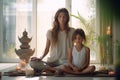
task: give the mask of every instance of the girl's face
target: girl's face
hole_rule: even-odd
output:
[[[78,34],[77,33],[75,40],[76,45],[81,45],[83,41],[83,38]]]
[[[65,25],[65,24],[67,20],[67,18],[64,12],[60,12],[62,13],[59,13],[58,17],[58,21],[60,25]]]

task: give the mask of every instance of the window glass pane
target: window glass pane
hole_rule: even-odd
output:
[[[88,43],[86,44],[90,49],[91,50],[90,53],[91,61],[94,61],[98,58],[95,56],[98,56],[97,47],[96,49],[97,44],[96,46],[95,35],[96,37],[95,32],[96,27],[95,24],[96,14],[95,7],[96,9],[95,4],[95,0],[73,0],[72,3],[72,16],[73,14],[72,19],[72,26],[76,28],[81,28],[85,31],[88,41]],[[75,18],[76,15],[78,18]]]
[[[28,30],[28,35],[31,31],[31,29],[32,25],[31,27],[32,11],[32,0],[2,0],[2,14],[1,13],[0,15],[2,15],[2,33],[4,35],[0,36],[3,40],[2,40],[3,51],[1,55],[2,58],[0,59],[8,61],[11,60],[13,60],[18,58],[14,50],[16,49],[14,48],[20,49],[20,46],[21,44],[18,39],[18,35],[21,39],[22,35],[22,32],[26,29],[27,32]]]
[[[38,0],[37,9],[37,56],[40,57],[43,53],[45,47],[46,41],[46,34],[48,29],[52,28],[52,23],[55,12],[60,8],[65,7],[65,0]]]

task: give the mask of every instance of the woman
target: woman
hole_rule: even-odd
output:
[[[71,28],[69,25],[69,21],[70,19],[68,10],[66,8],[63,8],[59,9],[56,13],[54,17],[53,26],[53,28],[49,30],[48,30],[47,34],[47,38],[46,45],[43,55],[39,58],[34,57],[32,58],[31,59],[31,64],[39,64],[39,61],[43,59],[48,53],[49,51],[50,53],[50,57],[48,57],[47,62],[48,63],[50,67],[56,67],[53,69],[58,68],[62,67],[60,66],[67,63],[68,63],[68,55],[67,53],[68,49],[72,47],[72,35],[74,31],[74,28]],[[35,68],[37,67],[33,65],[31,65],[34,69],[38,69],[40,68]]]

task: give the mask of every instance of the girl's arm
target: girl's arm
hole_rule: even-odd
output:
[[[72,64],[72,57],[73,59],[72,54],[72,48],[70,48],[68,52],[68,62],[71,68],[72,68],[76,67]]]
[[[85,62],[81,68],[79,69],[82,70],[89,66],[90,60],[90,50],[87,46],[86,49],[86,51]]]
[[[42,60],[48,53],[49,52],[50,44],[50,40],[48,38],[46,42],[46,46],[44,52],[44,53],[40,59]]]

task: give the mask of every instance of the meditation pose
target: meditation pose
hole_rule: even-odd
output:
[[[59,9],[56,13],[54,17],[53,26],[53,28],[49,30],[48,31],[46,36],[47,36],[46,46],[43,54],[40,58],[35,57],[31,58],[31,65],[34,69],[38,69],[39,71],[39,67],[36,67],[35,64],[39,64],[39,63],[48,53],[49,51],[50,55],[47,59],[47,63],[51,69],[52,67],[53,69],[54,70],[61,67],[61,65],[67,64],[68,62],[68,52],[67,52],[69,48],[71,48],[73,44],[72,43],[72,36],[75,29],[70,27],[69,24],[69,19],[70,19],[68,10],[66,8],[62,8],[60,9]]]
[[[83,46],[83,41],[86,41],[86,37],[84,31],[81,29],[76,29],[74,33],[73,32],[72,41],[74,42],[74,46],[73,47],[69,49],[68,61],[68,65],[64,65],[62,68],[63,71],[67,73],[74,74],[85,74],[89,73],[94,72],[95,68],[94,64],[93,66],[89,66],[90,60],[90,49],[84,45]]]

